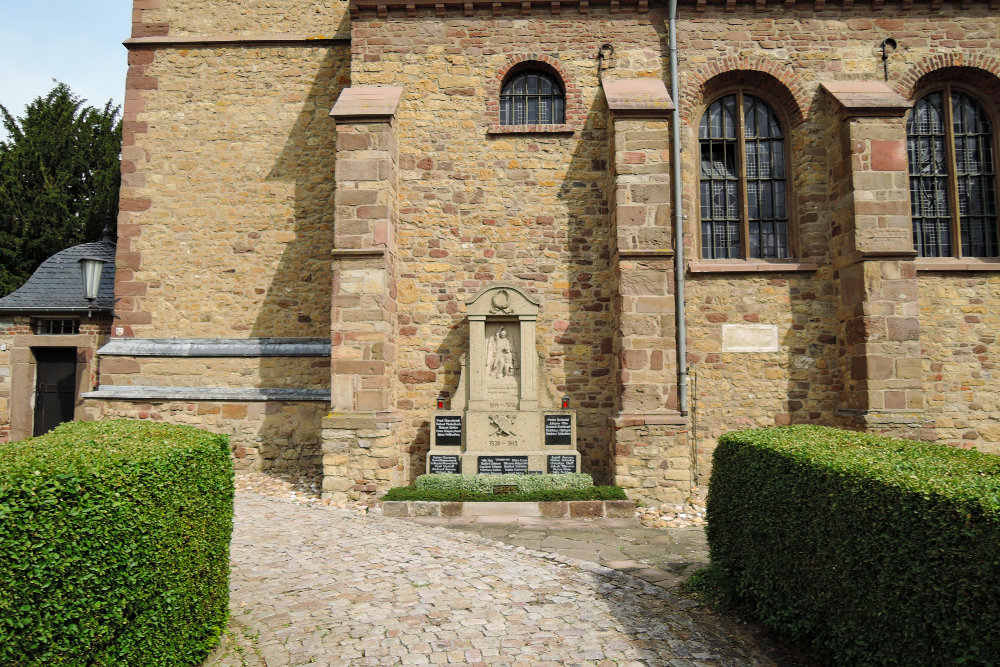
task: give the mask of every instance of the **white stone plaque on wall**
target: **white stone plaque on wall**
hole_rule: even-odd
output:
[[[778,329],[776,325],[760,324],[723,324],[722,329],[722,352],[775,352],[779,350],[778,335]]]

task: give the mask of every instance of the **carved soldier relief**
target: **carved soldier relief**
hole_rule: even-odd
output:
[[[505,326],[501,326],[499,330],[487,341],[487,356],[486,363],[488,376],[497,379],[508,377],[514,377],[517,359]]]

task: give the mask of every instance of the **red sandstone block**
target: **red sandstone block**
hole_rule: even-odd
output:
[[[365,150],[371,148],[371,135],[367,133],[353,133],[338,131],[336,146],[337,151]]]
[[[871,143],[871,168],[876,171],[904,171],[908,170],[908,165],[905,141],[901,140],[884,141],[874,140]]]
[[[143,282],[125,281],[115,281],[115,296],[142,296],[146,294],[147,284]]]
[[[245,419],[247,415],[247,406],[244,404],[223,404],[222,406],[221,413],[224,418],[231,419]]]
[[[621,354],[623,366],[628,369],[636,370],[648,367],[648,353],[644,350],[623,350]]]
[[[406,384],[418,384],[435,382],[437,378],[437,374],[435,372],[428,370],[408,370],[406,371],[401,371],[399,374],[400,381]]]
[[[126,88],[130,90],[158,90],[158,79],[155,77],[145,76],[129,72],[126,77]]]
[[[338,182],[345,181],[375,181],[379,180],[379,161],[372,159],[343,159],[337,161],[336,170],[336,179]]]
[[[111,357],[104,357],[100,367],[101,373],[114,374],[132,374],[140,372],[140,365],[138,361],[132,359],[128,359]]]
[[[357,217],[363,219],[384,219],[388,217],[389,213],[389,208],[385,205],[365,205],[357,207]]]
[[[907,340],[919,340],[919,318],[887,317],[888,336],[890,340],[902,341]]]
[[[150,313],[138,312],[132,312],[116,311],[117,321],[116,319],[116,324],[120,323],[128,325],[135,324],[152,324],[152,318]]]
[[[132,37],[137,38],[155,36],[166,36],[169,32],[169,24],[165,23],[133,23],[132,30]]]
[[[380,375],[384,373],[385,369],[385,362],[375,361],[341,360],[334,360],[331,365],[332,373],[336,375]]]
[[[119,209],[123,211],[139,212],[148,210],[151,205],[151,199],[146,198],[136,199],[122,198],[119,202]]]
[[[345,206],[343,207],[377,204],[380,189],[362,189],[338,188],[335,194],[335,203],[337,207]]]
[[[885,392],[884,399],[884,404],[886,409],[906,409],[906,392],[899,390],[890,390]]]
[[[597,518],[604,516],[604,503],[601,501],[569,501],[569,512],[571,518]]]
[[[616,222],[619,227],[630,227],[641,226],[645,224],[648,207],[644,206],[634,206],[619,206],[616,210]]]

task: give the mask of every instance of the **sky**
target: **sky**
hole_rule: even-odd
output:
[[[0,103],[15,117],[22,116],[26,105],[37,97],[44,95],[54,87],[53,79],[67,84],[73,93],[86,100],[88,105],[101,108],[110,98],[117,107],[123,103],[128,54],[122,42],[130,36],[132,0],[0,0]],[[7,134],[0,127],[0,139]]]

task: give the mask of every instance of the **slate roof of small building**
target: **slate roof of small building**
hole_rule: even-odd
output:
[[[114,305],[115,250],[114,243],[104,241],[81,244],[61,251],[46,259],[35,271],[25,284],[14,292],[0,299],[0,313],[37,313],[41,314],[103,312],[112,312]],[[97,297],[92,304],[84,298],[79,260],[85,257],[92,257],[105,260]]]

